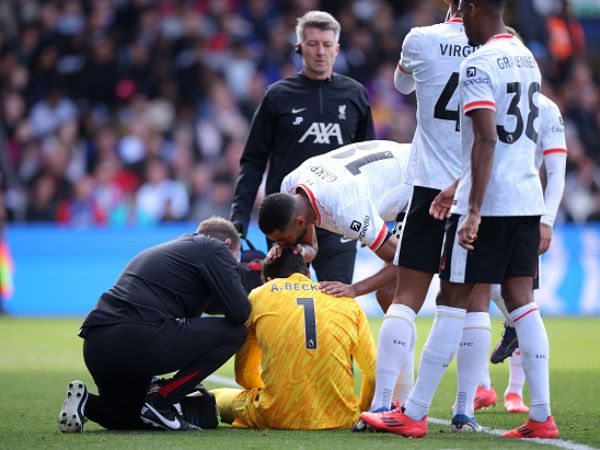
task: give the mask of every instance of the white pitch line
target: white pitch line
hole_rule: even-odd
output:
[[[528,439],[522,439],[523,442],[534,442],[543,445],[548,445],[558,447],[567,450],[597,450],[594,448],[586,445],[564,440],[560,439],[551,439],[532,438]],[[501,436],[509,430],[495,429],[482,426],[482,432],[494,435]],[[432,417],[428,417],[428,422],[448,426],[452,423],[448,420]]]
[[[598,450],[593,447],[573,442],[560,439],[550,439],[533,438],[529,439],[523,439],[522,442],[532,442],[543,445],[548,445],[567,450]],[[218,374],[211,374],[206,380],[232,387],[242,388],[232,379]],[[489,428],[482,426],[482,432],[498,436],[502,436],[507,430]],[[449,420],[432,417],[428,417],[428,422],[441,425],[450,426],[450,422]]]

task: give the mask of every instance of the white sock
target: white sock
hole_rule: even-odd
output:
[[[380,329],[378,344],[376,364],[376,382],[375,391],[370,410],[376,410],[382,408],[391,408],[392,394],[399,375],[409,354],[410,350],[414,345],[413,340],[413,330],[416,313],[407,306],[399,304],[392,304],[386,313]]]
[[[415,386],[408,399],[405,406],[405,414],[414,420],[420,421],[426,415],[440,380],[458,348],[465,321],[466,309],[443,306],[438,306],[434,322],[421,356],[418,374]]]
[[[403,406],[414,386],[414,365],[416,341],[417,337],[417,332],[415,323],[413,321],[412,326],[411,346],[402,367],[395,386],[392,397],[392,401],[399,401]]]
[[[491,381],[489,369],[489,363],[486,357],[486,362],[483,367],[481,379],[480,378],[479,385],[480,385],[486,389],[490,389],[491,387]]]
[[[522,397],[522,393],[525,380],[525,374],[522,363],[520,351],[519,349],[516,349],[511,357],[509,357],[509,382],[506,390],[504,394],[505,398],[508,393],[516,393]]]
[[[534,301],[511,312],[511,318],[514,323],[519,341],[519,347],[523,369],[530,387],[531,400],[530,419],[543,423],[551,415],[550,404],[548,359],[549,355],[549,344],[545,328],[540,313]]]
[[[472,312],[466,314],[465,322],[459,348],[457,354],[457,370],[458,374],[457,395],[453,409],[453,414],[463,414],[469,417],[474,417],[474,400],[477,388],[480,382],[483,368],[487,366],[487,360],[491,339],[491,326],[489,314],[485,312]]]

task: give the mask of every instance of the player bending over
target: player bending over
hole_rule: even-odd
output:
[[[397,240],[388,229],[385,222],[397,219],[400,213],[405,210],[412,192],[412,187],[402,183],[408,160],[409,145],[383,140],[375,140],[348,145],[327,153],[309,159],[283,179],[281,192],[266,196],[260,206],[258,213],[259,227],[268,237],[279,245],[270,250],[275,256],[281,246],[297,245],[307,263],[313,260],[318,250],[315,236],[315,227],[323,228],[339,234],[348,239],[360,241],[387,263],[393,261]],[[337,296],[354,297],[376,291],[378,300],[384,312],[389,307],[396,282],[396,273],[394,267],[388,264],[374,275],[351,285],[338,282],[322,282],[321,287],[325,293]]]

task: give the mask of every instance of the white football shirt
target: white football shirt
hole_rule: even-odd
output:
[[[317,226],[361,242],[376,252],[384,241],[388,231],[385,221],[394,220],[399,213],[405,210],[412,195],[412,186],[403,183],[411,144],[400,144],[392,141],[372,140],[348,145],[321,155],[310,158],[285,177],[281,186],[281,192],[293,194],[302,189],[308,196],[317,215]]]
[[[417,128],[413,139],[408,169],[406,173],[405,182],[412,185],[442,189],[453,183],[461,175],[460,120],[458,85],[460,63],[476,49],[469,45],[463,29],[462,19],[453,19],[445,23],[422,27],[415,27],[405,37],[397,70],[405,74],[409,74],[414,78],[417,103]]]
[[[460,87],[462,107],[461,125],[462,173],[451,212],[463,215],[467,214],[469,197],[472,183],[471,174],[471,155],[474,138],[470,113],[477,109],[485,108],[496,110],[497,140],[491,176],[486,191],[481,211],[481,216],[531,216],[544,214],[545,210],[542,190],[536,158],[537,134],[533,124],[539,115],[538,99],[541,86],[541,75],[533,54],[518,40],[507,33],[494,36],[484,45],[462,62],[460,69]]]

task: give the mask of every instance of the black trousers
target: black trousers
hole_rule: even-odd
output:
[[[139,417],[152,377],[177,371],[172,380],[161,388],[161,394],[171,403],[176,403],[193,390],[195,386],[221,366],[240,349],[246,339],[246,328],[242,325],[235,325],[223,318],[204,318],[199,317],[178,321],[169,318],[160,326],[130,323],[93,327],[86,330],[83,348],[84,361],[98,388],[98,395],[89,394],[85,412],[87,418],[108,429],[130,429],[145,428]]]
[[[318,251],[316,257],[311,263],[319,281],[338,281],[347,284],[351,284],[352,282],[357,250],[357,242],[353,240],[347,241],[340,235],[321,228],[316,228],[317,239],[318,243]],[[267,238],[267,247],[269,248],[275,243]]]

